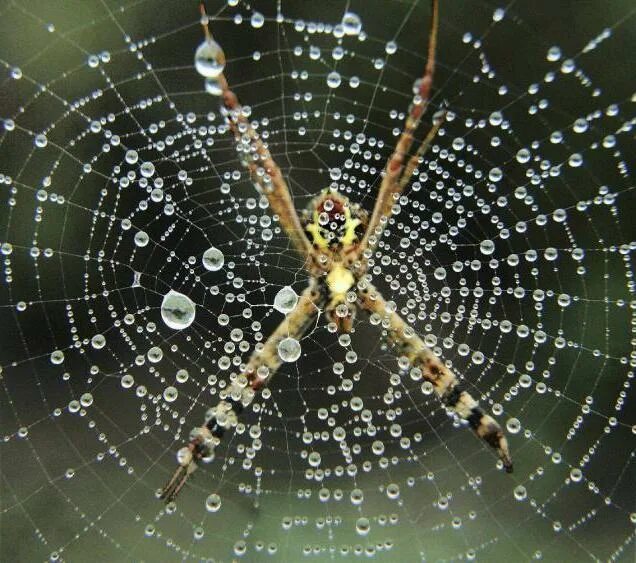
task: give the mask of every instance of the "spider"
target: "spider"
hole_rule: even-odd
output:
[[[429,33],[427,63],[400,137],[386,164],[374,209],[370,215],[335,190],[327,189],[314,198],[305,212],[299,216],[280,168],[255,130],[223,74],[225,60],[222,50],[212,37],[205,5],[200,3],[201,19],[206,41],[199,48],[208,67],[201,73],[210,77],[221,98],[221,108],[235,137],[238,151],[257,189],[265,195],[282,228],[304,260],[311,282],[300,296],[296,305],[269,337],[261,348],[254,351],[240,375],[220,393],[221,401],[206,412],[203,425],[191,431],[188,444],[177,452],[178,466],[173,476],[161,491],[160,497],[167,502],[174,500],[199,463],[211,461],[224,433],[236,426],[240,414],[253,400],[257,391],[267,385],[284,361],[294,361],[299,356],[300,348],[298,342],[312,324],[319,310],[342,332],[350,332],[357,310],[365,311],[386,330],[388,341],[398,355],[406,358],[412,369],[417,369],[445,406],[467,422],[478,436],[495,449],[507,472],[512,472],[513,468],[506,437],[498,423],[480,409],[476,400],[463,388],[454,374],[385,300],[380,292],[370,282],[366,274],[369,259],[376,248],[397,200],[404,190],[445,118],[437,119],[417,150],[406,160],[415,139],[414,134],[428,105],[433,80],[439,15],[438,0],[432,0],[432,15]]]

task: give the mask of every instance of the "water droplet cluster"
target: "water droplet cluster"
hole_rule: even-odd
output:
[[[525,1],[486,10],[466,6],[466,20],[449,22],[444,2],[433,100],[415,137],[419,143],[444,105],[446,121],[393,206],[376,249],[365,254],[366,275],[345,297],[351,305],[369,281],[381,289],[390,309],[396,311],[451,368],[509,436],[516,472],[507,476],[493,456],[437,398],[434,387],[386,337],[387,321],[380,315],[357,315],[351,334],[339,334],[321,310],[303,338],[283,335],[267,365],[282,364],[269,386],[251,397],[243,371],[251,356],[296,308],[309,278],[262,190],[254,185],[246,168],[256,157],[247,122],[275,157],[301,211],[322,188],[330,187],[372,212],[385,167],[411,108],[422,103],[416,70],[424,67],[423,6],[390,1],[382,14],[345,2],[304,4],[298,13],[229,0],[205,18],[215,36],[202,39],[198,17],[182,4],[169,7],[171,18],[150,17],[135,1],[102,7],[81,22],[53,5],[45,16],[26,3],[13,3],[2,13],[9,38],[33,37],[33,50],[3,55],[4,81],[0,81],[0,243],[3,341],[0,359],[4,501],[0,509],[10,540],[0,545],[0,560],[15,557],[7,546],[19,545],[24,560],[82,560],[96,544],[106,559],[325,560],[354,556],[438,560],[498,560],[504,552],[526,559],[620,560],[630,556],[636,516],[630,503],[635,424],[629,412],[634,374],[633,176],[634,96],[609,55],[622,51],[623,14],[599,14],[577,52],[567,40],[573,29],[529,32],[536,3]],[[162,506],[152,495],[172,474],[177,453],[206,415],[228,428],[176,501]],[[244,105],[230,111],[221,102],[224,74]],[[236,421],[221,405],[230,396],[246,405]],[[264,364],[256,375],[264,380],[271,375]],[[521,64],[501,66],[502,55]],[[228,118],[243,123],[231,132]],[[43,505],[56,517],[40,517]]]

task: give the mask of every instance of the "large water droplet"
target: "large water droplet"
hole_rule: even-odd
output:
[[[352,12],[346,12],[343,17],[342,22],[343,30],[346,35],[354,36],[359,34],[361,30],[362,26],[361,20],[359,16]]]
[[[434,272],[434,277],[438,280],[442,281],[441,280],[445,279],[447,274],[446,270],[442,267],[437,267]]]
[[[144,231],[139,231],[135,234],[134,239],[135,246],[142,247],[148,246],[147,245],[149,241],[149,237],[148,234]]]
[[[205,81],[205,88],[206,92],[212,95],[216,96],[220,96],[223,91],[220,81],[216,78],[207,78]]]
[[[489,239],[484,239],[480,244],[480,250],[482,254],[487,255],[492,255],[495,250],[495,245],[493,241]]]
[[[39,148],[43,148],[47,146],[48,142],[47,136],[43,134],[39,134],[35,136],[35,141],[34,139],[35,145]]]
[[[301,348],[300,344],[296,338],[288,337],[280,341],[278,345],[278,353],[281,359],[285,362],[293,362],[297,360],[300,356],[301,352]]]
[[[131,149],[127,151],[125,155],[125,159],[127,163],[132,165],[138,162],[138,154],[136,150],[132,149]]]
[[[161,306],[161,315],[164,322],[168,327],[177,330],[181,330],[190,326],[194,320],[195,316],[195,305],[189,297],[172,289],[164,297]]]
[[[169,386],[164,390],[163,394],[164,400],[167,402],[173,402],[177,399],[178,395],[178,390],[173,386]]]
[[[153,176],[155,172],[155,167],[153,163],[148,161],[141,163],[140,171],[142,175],[146,178],[149,178]]]
[[[339,180],[342,176],[342,172],[340,168],[331,168],[330,171],[330,175],[331,179],[335,181]]]
[[[101,334],[97,334],[92,337],[91,341],[91,345],[92,345],[94,349],[101,349],[105,346],[106,342],[106,341],[105,337]]]
[[[547,60],[553,62],[558,61],[561,57],[561,49],[557,46],[552,46],[548,51],[547,56]]]
[[[498,182],[502,179],[503,175],[503,174],[501,169],[496,167],[497,168],[492,168],[489,173],[489,179],[493,182]]]
[[[223,267],[224,263],[224,255],[218,248],[214,247],[210,247],[203,255],[202,260],[203,266],[209,271],[218,271]]]
[[[365,536],[369,533],[370,529],[370,522],[368,518],[364,517],[359,517],[356,522],[356,531],[360,536]]]
[[[50,358],[51,363],[55,365],[59,365],[64,362],[65,356],[63,351],[59,350],[56,350],[51,353]]]
[[[217,512],[221,508],[222,502],[220,496],[217,494],[210,494],[206,499],[206,509],[210,512]]]
[[[521,425],[520,421],[516,418],[510,418],[506,423],[506,427],[508,432],[511,434],[516,434],[520,431],[521,427]]]
[[[261,28],[264,24],[265,19],[262,13],[254,11],[252,15],[250,20],[252,27],[257,28]]]
[[[274,301],[274,308],[281,313],[286,314],[292,311],[296,306],[298,302],[298,296],[292,287],[288,286],[284,286],[276,295]]]
[[[525,500],[527,496],[527,492],[526,488],[522,485],[518,485],[514,490],[513,493],[516,500],[521,501]]]
[[[335,71],[331,71],[327,76],[327,85],[331,88],[337,88],[341,83],[341,77],[339,73]]]
[[[213,40],[206,40],[200,44],[195,53],[195,68],[199,74],[207,78],[216,78],[222,73],[225,65],[225,57],[220,45]]]

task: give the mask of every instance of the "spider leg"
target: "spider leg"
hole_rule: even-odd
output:
[[[269,337],[260,350],[252,355],[245,369],[245,373],[249,387],[255,391],[266,386],[279,368],[283,361],[279,353],[278,346],[283,339],[290,337],[299,341],[313,323],[316,316],[324,307],[326,301],[325,297],[316,284],[312,282],[302,293],[295,308],[290,312]]]
[[[495,449],[507,472],[512,472],[513,466],[506,437],[498,423],[489,415],[484,413],[479,407],[477,402],[467,391],[462,389],[455,375],[435,354],[400,316],[390,308],[378,290],[369,284],[366,289],[359,291],[359,306],[371,314],[378,315],[387,331],[389,340],[397,353],[408,358],[411,366],[421,370],[423,378],[431,383],[437,395],[446,406],[454,410],[462,419],[466,420],[477,435]]]
[[[198,461],[209,462],[214,458],[214,451],[226,431],[236,426],[239,414],[252,402],[257,391],[266,386],[279,368],[283,361],[278,348],[281,341],[289,337],[299,341],[312,324],[319,310],[324,307],[325,297],[316,284],[312,283],[301,295],[296,306],[277,327],[264,344],[253,352],[244,370],[236,379],[219,393],[221,401],[206,412],[204,424],[192,430],[189,443],[178,451],[179,466],[170,480],[162,490],[160,497],[167,502],[173,501],[177,496],[189,477],[196,470]]]
[[[368,226],[358,249],[359,257],[366,250],[375,248],[383,231],[387,220],[391,213],[395,200],[405,187],[420,157],[424,154],[442,123],[438,122],[431,130],[409,164],[410,173],[407,166],[407,175],[403,175],[405,161],[414,141],[414,134],[420,122],[429,102],[435,67],[439,11],[438,0],[432,0],[432,15],[428,41],[428,51],[427,62],[423,76],[420,81],[416,97],[409,109],[404,129],[393,151],[386,164],[378,194]]]
[[[221,73],[217,78],[222,91],[221,97],[222,107],[227,113],[228,122],[237,143],[237,149],[242,155],[242,159],[250,174],[252,181],[259,191],[265,195],[273,213],[278,215],[280,224],[296,249],[306,260],[312,251],[312,246],[304,232],[294,205],[289,188],[280,168],[274,160],[269,150],[250,122],[246,113],[237,96],[230,87],[225,75]],[[209,28],[208,18],[204,2],[200,2],[203,29],[207,40],[212,40],[212,35]]]
[[[161,493],[160,498],[167,503],[173,501],[177,493],[185,483],[188,475],[186,468],[179,466],[170,481],[164,488]]]
[[[189,445],[181,449],[178,454],[179,464],[172,477],[169,482],[165,485],[161,491],[159,498],[168,503],[174,500],[181,489],[184,485],[190,475],[196,470],[197,466],[195,454],[200,452],[199,444],[193,441]]]
[[[407,165],[404,170],[399,181],[399,186],[398,193],[401,193],[408,184],[420,160],[427,152],[438,131],[444,122],[446,114],[444,113],[442,117],[434,123],[433,127],[429,131],[415,153],[410,158]],[[387,209],[385,216],[387,216],[391,209]]]

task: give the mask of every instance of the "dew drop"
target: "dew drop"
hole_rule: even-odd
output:
[[[220,96],[223,92],[223,90],[220,81],[216,78],[207,78],[204,84],[206,92],[214,96]]]
[[[106,339],[103,334],[97,334],[92,337],[91,342],[92,347],[97,350],[104,348],[104,347],[106,343]]]
[[[462,137],[458,137],[453,140],[452,145],[453,149],[457,151],[462,150],[465,146],[465,141]]]
[[[548,50],[547,55],[547,60],[551,62],[555,62],[559,60],[561,57],[561,49],[557,46],[553,46]]]
[[[342,19],[342,25],[345,35],[354,36],[358,35],[361,31],[362,25],[360,17],[356,14],[352,12],[346,12]]]
[[[335,71],[331,71],[327,76],[327,85],[331,88],[337,88],[341,83],[341,77],[339,73]]]
[[[499,168],[494,168],[489,171],[489,177],[490,181],[494,182],[498,182],[502,179],[503,175],[502,170]]]
[[[439,267],[434,270],[434,276],[437,280],[441,280],[440,281],[445,279],[447,274],[447,273],[444,267]]]
[[[125,156],[125,160],[128,164],[133,165],[137,163],[138,159],[138,154],[136,150],[131,149],[126,152]]]
[[[162,319],[168,327],[177,330],[181,330],[189,327],[194,321],[196,312],[195,305],[189,297],[171,289],[163,298],[161,306],[161,313]]]
[[[155,167],[153,163],[151,162],[146,161],[141,164],[140,171],[143,177],[148,178],[152,177],[154,175],[155,171]]]
[[[480,244],[480,250],[483,255],[491,255],[494,253],[495,249],[495,245],[493,241],[489,239],[484,239]]]
[[[91,393],[83,393],[80,398],[80,402],[81,406],[86,407],[90,407],[93,403],[93,397]]]
[[[40,134],[36,135],[34,140],[35,146],[39,148],[43,148],[47,146],[48,142],[47,136],[43,134]]]
[[[216,512],[220,509],[222,504],[221,497],[217,494],[214,493],[209,495],[206,499],[205,505],[208,512]]]
[[[215,41],[206,39],[200,44],[195,53],[195,70],[201,75],[206,78],[216,78],[223,72],[225,65],[225,56],[219,44]]]
[[[59,350],[56,350],[51,353],[50,359],[51,363],[55,365],[59,365],[63,363],[64,361],[65,356],[63,351]]]
[[[531,155],[529,150],[525,148],[522,148],[517,152],[516,157],[517,162],[523,164],[527,163],[530,159]]]
[[[153,346],[148,350],[147,354],[148,360],[152,363],[159,363],[163,358],[163,353],[162,349],[157,346]]]
[[[576,168],[580,167],[583,163],[583,158],[581,154],[579,153],[574,153],[569,157],[568,162],[569,166]]]
[[[300,357],[301,353],[301,346],[299,342],[295,338],[291,337],[287,337],[279,342],[278,347],[278,353],[281,359],[285,362],[294,362]]]
[[[506,427],[509,433],[512,434],[516,434],[520,431],[521,427],[521,425],[520,421],[516,418],[510,418],[506,423]]]
[[[254,11],[252,15],[250,21],[252,27],[257,29],[263,27],[265,20],[265,19],[262,13]]]
[[[205,269],[209,271],[217,271],[221,269],[224,264],[224,256],[222,252],[216,247],[212,246],[203,253],[202,259],[202,263]]]
[[[279,290],[274,299],[274,308],[278,311],[284,314],[287,314],[295,308],[298,302],[298,296],[292,287],[286,286]]]
[[[149,237],[148,234],[144,231],[139,231],[135,234],[134,238],[134,242],[137,247],[146,247],[149,241]]]
[[[498,22],[502,20],[503,19],[505,14],[505,10],[502,8],[497,8],[493,13],[492,18],[494,22]]]
[[[526,488],[522,485],[518,485],[518,486],[514,488],[513,493],[515,499],[519,501],[524,501],[527,497],[527,492]]]
[[[364,517],[359,517],[356,522],[356,531],[358,535],[365,536],[369,534],[370,528],[370,522],[368,518]]]
[[[165,401],[170,403],[175,401],[177,399],[178,395],[178,390],[173,386],[169,386],[164,390],[163,395]]]

